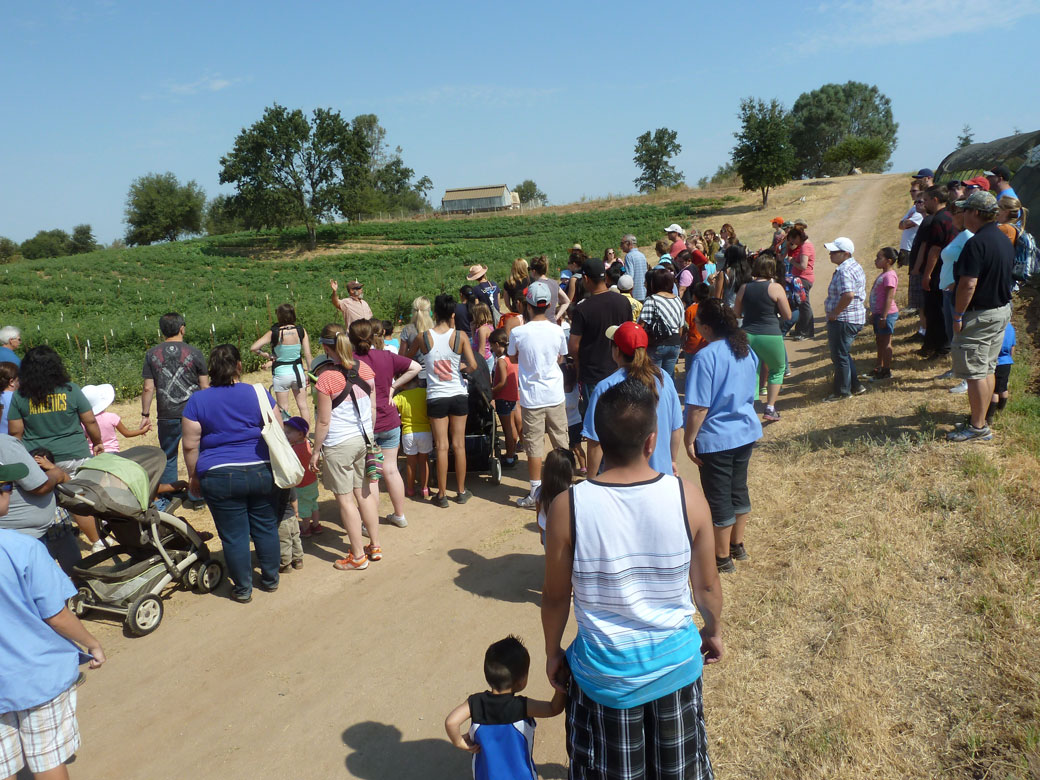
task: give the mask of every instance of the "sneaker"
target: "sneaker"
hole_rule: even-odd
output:
[[[992,430],[987,426],[978,429],[970,423],[947,433],[947,441],[956,442],[961,442],[977,440],[980,441],[988,441],[992,439]]]
[[[790,367],[789,366],[785,368],[784,375],[784,379],[789,378],[792,376],[792,372]]]
[[[286,564],[281,564],[279,567],[279,573],[285,573],[289,571],[291,567],[291,566],[290,562]]]
[[[730,545],[730,558],[737,560],[746,560],[748,557],[745,547],[743,543]]]
[[[867,389],[865,385],[860,384],[859,386],[853,387],[851,391],[852,395],[861,395],[867,392]]]
[[[457,494],[455,501],[460,504],[465,504],[472,496],[472,492],[466,490],[461,493]]]
[[[381,547],[373,544],[369,544],[364,547],[365,553],[368,560],[373,561],[379,561],[383,558]]]
[[[967,383],[964,379],[956,385],[950,388],[948,392],[952,394],[966,394],[968,389]]]
[[[736,568],[732,556],[728,556],[725,558],[716,558],[717,570],[721,573],[732,573],[736,571]]]
[[[157,511],[161,512],[165,512],[170,506],[173,500],[163,495],[155,500],[154,505]]]
[[[93,543],[91,550],[91,554],[107,549],[107,547],[103,540],[99,539]]]
[[[763,418],[767,421],[775,422],[780,420],[780,414],[776,411],[774,407],[767,406],[763,414]]]
[[[514,467],[518,462],[518,456],[513,456],[511,457],[503,457],[501,461],[503,467],[508,468]]]
[[[421,493],[422,497],[424,500],[429,499],[430,495],[430,492],[428,487],[423,487]]]
[[[850,397],[852,394],[839,394],[833,393],[824,399],[825,402],[835,402],[844,400]]]
[[[537,507],[537,499],[529,494],[516,500],[516,506],[520,508],[533,509]]]
[[[793,337],[794,342],[795,341],[802,341],[809,340],[808,336],[802,334],[798,334]]]
[[[295,560],[291,562],[291,567],[298,570],[303,568],[304,563],[303,560]]]
[[[387,523],[399,528],[407,527],[408,524],[405,516],[392,513],[389,513],[386,518]]]
[[[432,501],[433,505],[440,508],[448,508],[449,505],[448,500],[446,495],[444,496],[433,496]]]
[[[362,570],[367,568],[369,564],[367,556],[363,555],[359,558],[355,559],[352,553],[348,553],[346,558],[336,560],[333,567],[338,570]]]

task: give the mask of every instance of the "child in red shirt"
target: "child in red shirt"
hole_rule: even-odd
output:
[[[318,492],[317,477],[309,468],[312,455],[312,449],[307,437],[310,425],[301,417],[293,417],[285,422],[285,432],[290,443],[304,468],[304,477],[296,487],[297,501],[297,514],[300,525],[300,535],[304,537],[320,534],[323,530],[319,520]]]
[[[502,462],[504,466],[511,467],[517,463],[516,453],[518,436],[521,429],[521,419],[520,410],[517,406],[518,398],[518,365],[505,356],[508,345],[508,334],[504,328],[498,328],[490,335],[490,343],[495,362],[492,383],[493,396],[496,409],[506,441],[506,453]]]

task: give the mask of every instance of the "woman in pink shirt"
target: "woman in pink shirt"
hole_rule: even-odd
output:
[[[804,229],[796,225],[787,233],[788,251],[788,257],[791,275],[800,279],[806,293],[805,300],[798,305],[799,314],[796,322],[794,339],[801,340],[813,338],[815,334],[813,313],[809,294],[815,279],[814,272],[815,250]]]

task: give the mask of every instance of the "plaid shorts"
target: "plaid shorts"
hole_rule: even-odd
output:
[[[9,777],[16,774],[26,764],[32,773],[41,773],[58,767],[70,758],[80,746],[80,737],[76,715],[76,688],[73,686],[51,700],[28,710],[0,713],[0,777]]]
[[[576,682],[572,680],[567,708],[567,748],[570,761],[570,777],[574,780],[631,780],[649,778],[660,780],[712,780],[714,775],[708,754],[701,693],[701,678],[695,682],[647,704],[627,709],[614,709],[598,704],[584,694]]]
[[[907,289],[908,299],[908,308],[915,309],[922,309],[924,305],[924,293],[921,285],[923,276],[922,274],[915,274],[911,272],[908,276],[908,285]]]

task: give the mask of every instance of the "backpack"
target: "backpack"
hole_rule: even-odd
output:
[[[304,385],[302,357],[295,360],[287,361],[280,361],[274,356],[274,351],[279,342],[280,332],[283,326],[277,324],[272,326],[271,331],[272,375],[278,367],[288,365],[292,366],[298,383],[301,389]],[[302,326],[296,324],[295,327],[302,348],[305,332]]]
[[[1017,239],[1015,243],[1015,256],[1012,277],[1019,282],[1029,281],[1033,276],[1040,274],[1040,251],[1034,238],[1031,234],[1019,229]]]

